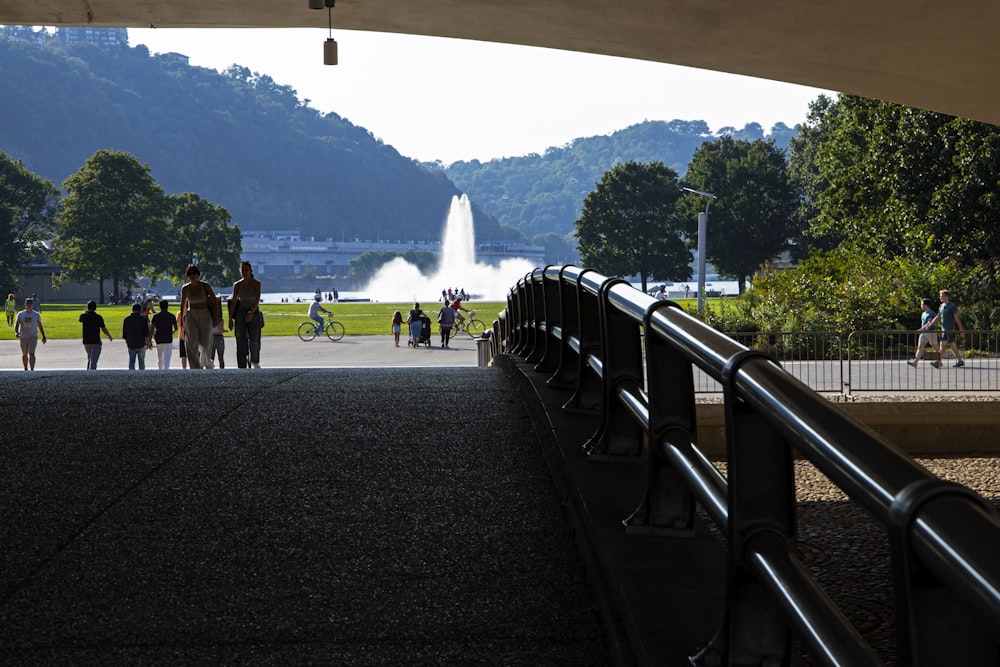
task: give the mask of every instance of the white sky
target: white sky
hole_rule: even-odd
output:
[[[317,29],[129,29],[130,46],[145,44],[152,53],[179,52],[189,56],[191,65],[222,70],[235,63],[271,77],[279,84],[290,86],[315,109],[338,114],[396,148],[402,155],[424,161],[482,160],[544,152],[547,147],[563,145],[579,137],[607,134],[645,120],[705,120],[712,130],[758,121],[767,131],[777,121],[792,126],[806,118],[809,102],[825,91],[795,85],[656,63],[538,48],[439,38],[339,30],[332,31],[339,46],[339,66],[322,65],[323,44],[328,31]]]

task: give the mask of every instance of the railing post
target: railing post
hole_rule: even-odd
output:
[[[619,391],[625,389],[636,395],[643,387],[642,350],[639,323],[609,303],[609,289],[617,284],[629,284],[622,279],[609,279],[602,284],[598,295],[601,329],[601,358],[603,362],[602,385],[602,419],[600,428],[584,446],[584,450],[592,456],[640,456],[642,451],[644,433],[641,426],[618,398]]]
[[[595,271],[587,270],[579,274],[576,281],[577,320],[579,327],[578,378],[574,394],[562,407],[567,410],[592,413],[600,411],[602,404],[602,381],[598,370],[591,367],[588,360],[591,355],[599,356],[601,349],[600,310],[598,296],[587,289],[582,284],[589,272],[600,276]]]
[[[728,498],[727,603],[723,627],[709,646],[696,656],[697,664],[711,664],[708,655],[722,653],[722,664],[735,665],[788,664],[791,644],[791,633],[782,616],[780,608],[766,585],[751,572],[747,558],[751,543],[757,540],[780,540],[789,551],[794,551],[796,535],[794,470],[790,445],[766,418],[737,396],[736,385],[737,375],[744,364],[772,361],[768,354],[754,350],[745,350],[730,357],[723,370],[726,422],[728,473]]]
[[[555,335],[556,330],[561,330],[561,310],[559,306],[559,283],[561,271],[559,267],[551,266],[546,266],[542,274],[541,295],[544,326],[542,332],[541,358],[534,368],[537,371],[551,374],[558,366],[560,349],[558,340]]]
[[[675,467],[662,454],[661,444],[669,437],[673,444],[689,452],[697,444],[696,407],[692,364],[684,358],[679,349],[660,336],[650,334],[650,318],[660,309],[671,307],[681,309],[678,304],[668,301],[658,301],[647,310],[643,322],[649,414],[649,443],[647,455],[647,485],[642,503],[624,523],[628,534],[647,533],[691,536],[693,533],[694,498]]]
[[[522,356],[527,345],[527,332],[529,312],[527,305],[527,295],[530,273],[518,281],[512,304],[516,315],[512,322],[512,342],[509,353]]]
[[[571,266],[564,266],[559,272],[558,288],[559,292],[558,306],[561,332],[558,341],[558,364],[553,374],[548,381],[551,385],[561,387],[572,387],[577,381],[579,377],[579,365],[576,352],[569,341],[579,335],[579,326],[576,282],[575,277],[571,278],[566,273],[579,272],[578,268]]]
[[[982,506],[984,511],[992,514],[992,510],[982,498],[971,490],[958,484],[934,478],[921,480],[910,484],[896,495],[890,508],[888,529],[890,542],[896,629],[896,656],[898,665],[929,665],[958,664],[967,665],[994,664],[999,656],[995,636],[988,626],[981,623],[972,610],[962,605],[945,584],[921,565],[910,541],[913,524],[923,506],[948,496],[959,497]]]
[[[525,361],[532,364],[536,364],[541,361],[544,351],[545,307],[543,289],[543,281],[544,269],[535,268],[530,275],[528,287],[530,328],[529,337],[529,344]]]

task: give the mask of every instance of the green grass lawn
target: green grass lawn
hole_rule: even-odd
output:
[[[413,303],[324,303],[323,307],[334,312],[334,319],[344,325],[347,335],[391,335],[391,321],[394,311],[399,310],[405,318]],[[77,318],[86,308],[81,304],[62,304],[44,303],[41,311],[43,324],[47,337],[53,339],[72,339],[81,337],[81,326]],[[288,303],[270,304],[266,303],[261,305],[265,320],[264,336],[295,336],[299,324],[307,320],[308,303]],[[131,306],[99,306],[97,312],[102,315],[109,331],[114,338],[120,338],[123,319],[131,313]],[[506,302],[480,302],[470,304],[466,302],[464,306],[476,311],[476,318],[483,320],[489,328]],[[0,326],[0,340],[14,340],[13,327]],[[434,321],[441,303],[427,304],[425,311]],[[171,303],[171,312],[176,313],[176,304]]]

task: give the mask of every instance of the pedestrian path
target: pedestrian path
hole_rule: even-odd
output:
[[[75,372],[40,370],[5,374],[0,386],[0,419],[5,425],[4,467],[0,471],[0,523],[5,529],[0,577],[0,652],[6,665],[153,665],[256,664],[260,665],[535,664],[607,665],[613,663],[598,604],[522,396],[506,375],[493,368],[393,368],[264,369],[260,372]],[[387,349],[385,358],[457,359],[460,352]]]
[[[337,342],[320,339],[305,343],[296,337],[262,337],[261,362],[263,368],[319,368],[385,366],[402,367],[447,366],[476,366],[478,362],[476,341],[468,337],[455,337],[447,349],[433,346],[414,349],[407,346],[405,336],[401,340],[400,347],[394,347],[393,336],[347,336]],[[44,345],[39,341],[36,354],[36,370],[84,370],[86,359],[82,343],[77,339],[50,340]],[[99,370],[128,369],[128,352],[122,339],[116,338],[111,343],[105,342],[98,365]],[[23,370],[19,341],[0,341],[0,370]],[[236,367],[234,340],[227,337],[225,357],[227,370]],[[155,349],[146,354],[147,369],[156,369]],[[181,369],[175,340],[172,355],[172,368]]]

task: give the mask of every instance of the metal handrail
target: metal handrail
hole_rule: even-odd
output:
[[[946,483],[791,375],[765,353],[751,349],[695,319],[676,304],[654,299],[624,283],[577,267],[547,267],[526,276],[511,292],[532,292],[536,300],[530,322],[521,311],[509,327],[522,333],[516,353],[529,358],[542,347],[561,356],[551,366],[561,368],[567,359],[578,366],[574,398],[564,408],[597,410],[602,424],[584,448],[593,455],[630,456],[641,453],[643,439],[648,436],[647,466],[674,470],[682,485],[658,482],[667,476],[650,473],[644,502],[625,523],[627,531],[687,534],[692,524],[691,500],[699,502],[728,538],[729,605],[723,631],[692,662],[699,665],[711,652],[723,656],[760,651],[758,665],[788,650],[788,627],[824,664],[880,664],[876,654],[812,578],[795,553],[793,452],[809,460],[890,533],[899,664],[916,664],[929,629],[926,597],[914,595],[913,563],[924,569],[919,585],[950,593],[981,622],[961,628],[950,640],[997,649],[994,633],[1000,630],[1000,521],[981,498],[964,487]],[[695,371],[706,374],[722,385],[725,399],[728,479],[718,473],[695,443]],[[725,629],[745,625],[732,620],[751,613],[756,636],[748,638]],[[547,280],[557,280],[559,289],[537,289]],[[546,326],[545,317],[558,318],[559,326]],[[526,301],[519,295],[508,303]]]

